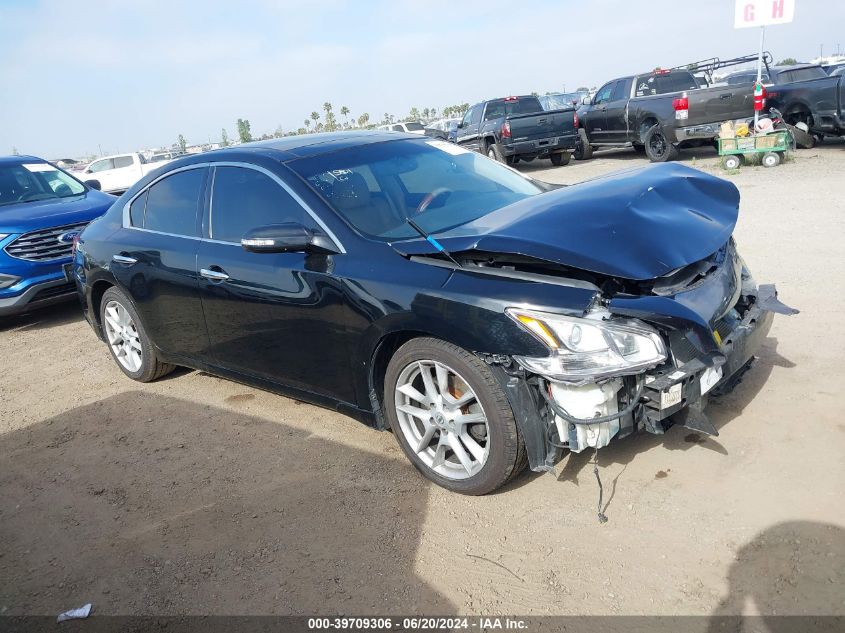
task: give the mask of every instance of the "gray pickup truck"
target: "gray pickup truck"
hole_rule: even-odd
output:
[[[507,97],[482,102],[470,107],[456,130],[456,141],[459,145],[486,154],[489,158],[512,165],[521,160],[528,162],[537,158],[549,158],[554,166],[567,165],[576,143],[576,110],[572,108],[544,111],[537,97],[529,95]]]
[[[579,138],[575,153],[576,160],[590,158],[594,148],[630,146],[645,153],[653,163],[675,159],[680,148],[711,143],[718,135],[721,122],[753,116],[753,83],[702,88],[702,80],[686,70],[657,70],[649,73],[615,79],[603,85],[592,98],[578,110]]]

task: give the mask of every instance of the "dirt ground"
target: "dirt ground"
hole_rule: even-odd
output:
[[[91,601],[98,614],[682,614],[845,614],[845,512],[843,508],[845,423],[839,401],[845,351],[845,203],[843,197],[845,142],[830,142],[775,169],[749,168],[726,175],[743,194],[737,241],[758,282],[776,281],[783,301],[803,311],[792,318],[778,316],[756,364],[737,390],[708,409],[721,434],[713,439],[676,427],[662,437],[640,434],[614,443],[599,453],[609,522],[601,526],[596,518],[597,487],[587,455],[570,455],[553,474],[526,474],[500,493],[481,498],[460,497],[428,484],[411,468],[390,434],[376,432],[338,414],[193,371],[182,370],[154,384],[140,385],[124,377],[72,303],[0,322],[0,614],[53,614]],[[554,169],[544,160],[521,167],[542,180],[570,183],[647,162],[629,150]],[[684,155],[685,163],[722,175],[713,150]]]

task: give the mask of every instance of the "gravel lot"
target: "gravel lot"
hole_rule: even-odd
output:
[[[711,439],[678,427],[661,437],[644,434],[617,441],[599,453],[609,522],[601,526],[596,519],[597,487],[587,455],[570,455],[554,475],[528,473],[502,492],[483,498],[460,497],[428,484],[410,467],[390,434],[375,432],[341,415],[186,369],[154,384],[141,385],[124,378],[72,303],[0,323],[0,614],[53,614],[91,601],[99,614],[455,614],[845,614],[844,418],[838,404],[845,354],[845,205],[842,194],[845,143],[833,141],[775,169],[749,168],[727,175],[743,192],[737,237],[741,251],[759,282],[776,281],[783,301],[803,310],[797,317],[778,317],[756,365],[735,392],[712,405],[709,411],[721,435]],[[523,167],[539,179],[570,183],[647,162],[631,151],[620,151],[557,169],[540,160]],[[686,163],[720,174],[713,150],[683,155]]]

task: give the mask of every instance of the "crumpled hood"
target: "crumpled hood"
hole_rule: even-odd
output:
[[[732,183],[680,164],[668,163],[625,171],[528,198],[490,213],[472,222],[435,236],[439,242],[452,253],[473,250],[529,256],[593,272],[635,280],[653,279],[707,257],[724,245],[733,232],[738,216],[739,192]],[[405,256],[435,253],[432,245],[422,239],[392,245]]]

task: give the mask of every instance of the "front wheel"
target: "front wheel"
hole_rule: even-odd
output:
[[[647,131],[644,141],[645,153],[651,162],[666,162],[676,159],[678,155],[678,150],[669,140],[661,129],[659,125],[654,125]]]
[[[734,170],[739,169],[742,165],[743,161],[741,155],[728,155],[722,158],[722,167],[726,170]]]
[[[151,382],[173,371],[174,366],[160,361],[133,305],[126,295],[117,288],[111,287],[103,295],[100,308],[101,326],[112,356],[120,368],[128,377],[140,382]]]
[[[414,466],[428,479],[449,490],[463,494],[480,495],[494,491],[523,470],[526,464],[525,449],[507,398],[488,366],[474,355],[452,344],[433,338],[418,338],[410,341],[398,349],[387,367],[384,394],[386,416],[401,447]]]

